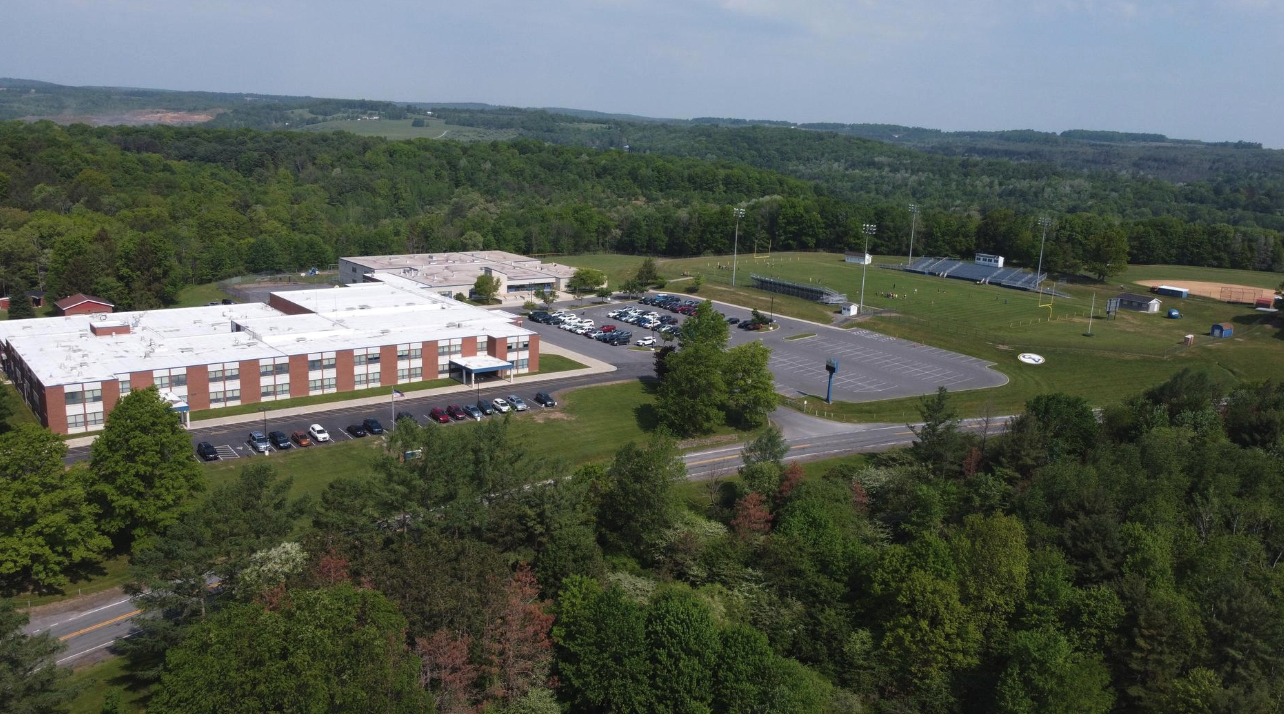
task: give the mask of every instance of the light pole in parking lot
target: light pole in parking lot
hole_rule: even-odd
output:
[[[735,227],[735,235],[733,249],[733,270],[731,278],[731,286],[734,287],[736,283],[736,270],[738,254],[738,233],[740,222],[745,214],[745,209],[736,207],[732,209],[736,220]]]
[[[860,315],[864,315],[864,299],[866,275],[866,271],[869,260],[869,243],[870,237],[876,233],[878,225],[867,223],[862,225],[862,230],[865,236],[865,241],[864,258],[862,261],[862,276],[860,298],[858,313]]]
[[[1041,297],[1042,275],[1042,263],[1044,252],[1044,245],[1046,241],[1046,235],[1048,227],[1051,223],[1051,219],[1045,216],[1039,218],[1039,223],[1042,228],[1042,235],[1039,259],[1036,275],[1036,280],[1038,284],[1038,291]]]
[[[906,265],[908,266],[912,264],[913,248],[917,217],[919,210],[918,206],[911,202],[908,207],[911,214],[912,221],[911,226],[911,232],[909,250],[909,254]]]

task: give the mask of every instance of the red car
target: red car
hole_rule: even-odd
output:
[[[455,420],[463,420],[469,417],[460,405],[449,405],[446,410],[449,417]]]
[[[606,325],[601,328],[601,332],[611,332],[617,329],[615,325]]]
[[[440,407],[435,407],[429,411],[429,416],[430,419],[439,423],[448,423],[450,420],[450,416],[448,415],[446,410]]]

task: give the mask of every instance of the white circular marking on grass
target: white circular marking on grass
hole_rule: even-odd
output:
[[[1024,363],[1034,365],[1040,365],[1045,362],[1045,358],[1040,355],[1032,353],[1022,353],[1018,355],[1018,360]]]

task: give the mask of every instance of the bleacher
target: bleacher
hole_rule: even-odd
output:
[[[921,257],[902,269],[909,272],[970,281],[977,283],[998,285],[1015,289],[1036,290],[1041,278],[1046,279],[1046,273],[1037,277],[1033,272],[1017,268],[1002,268],[949,258]]]

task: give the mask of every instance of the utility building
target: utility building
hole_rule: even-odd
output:
[[[339,281],[350,284],[377,280],[386,275],[395,275],[417,283],[447,298],[460,294],[469,295],[478,276],[488,274],[500,280],[498,296],[502,301],[521,303],[530,298],[536,289],[567,291],[567,285],[576,270],[571,267],[502,251],[491,251],[351,257],[339,259]]]
[[[1159,313],[1161,302],[1158,298],[1130,293],[1122,293],[1117,296],[1118,308],[1147,313]]]

